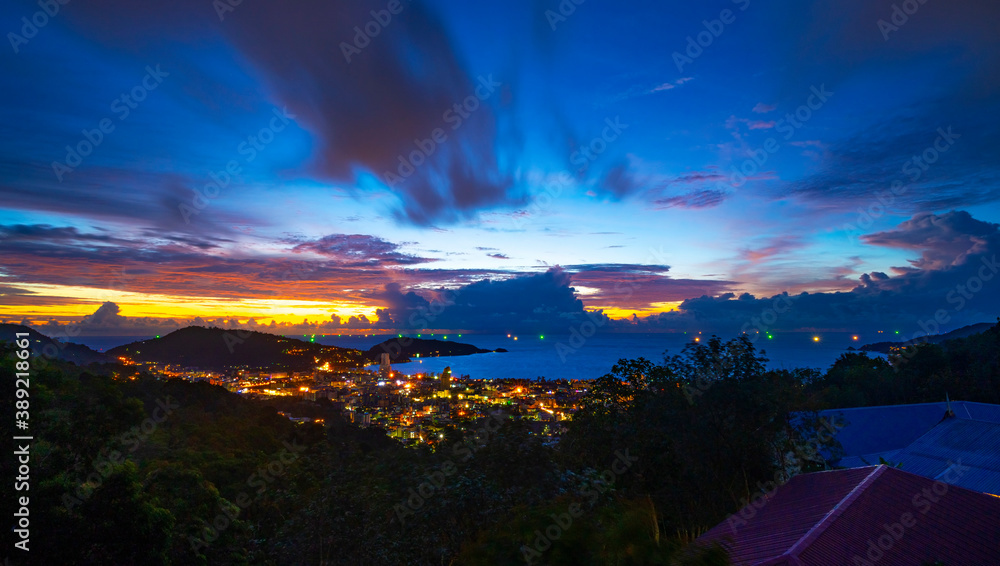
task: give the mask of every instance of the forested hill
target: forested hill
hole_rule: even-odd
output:
[[[277,335],[261,332],[192,326],[175,331],[162,337],[133,343],[111,349],[108,354],[116,358],[125,357],[133,361],[158,363],[217,370],[236,367],[294,370],[306,370],[329,361],[332,367],[360,367],[364,362],[364,357],[358,350],[322,345]]]
[[[48,337],[29,327],[16,324],[0,324],[0,341],[13,342],[18,333],[27,333],[30,343],[30,347],[35,358],[56,359],[73,362],[79,365],[87,365],[94,362],[101,363],[111,361],[108,355],[90,349],[86,346]]]
[[[416,357],[461,356],[483,353],[508,352],[504,349],[490,350],[479,348],[474,345],[449,341],[403,337],[401,338],[392,338],[374,346],[365,353],[366,357],[374,363],[379,363],[381,353],[389,353],[392,363],[400,363],[409,361]]]
[[[949,340],[964,338],[985,332],[994,326],[994,323],[979,323],[957,329],[942,335],[934,335],[919,339],[918,342],[924,342],[934,344],[940,344]],[[866,351],[884,353],[889,353],[895,348],[900,348],[904,347],[908,344],[904,342],[894,342],[886,341],[865,345],[860,348],[861,351]]]

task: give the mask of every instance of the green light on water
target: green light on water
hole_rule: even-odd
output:
[[[545,336],[544,335],[540,335],[539,338],[542,340],[544,340]]]

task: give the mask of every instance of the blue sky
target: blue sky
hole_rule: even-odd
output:
[[[810,293],[819,303],[779,322],[788,328],[870,329],[888,324],[916,329],[939,303],[953,315],[950,325],[996,318],[996,293],[980,293],[957,311],[947,297],[997,251],[999,134],[997,8],[992,2],[929,0],[903,19],[890,2],[598,2],[326,2],[241,4],[218,14],[212,2],[103,2],[63,5],[54,16],[40,16],[37,2],[9,1],[0,10],[8,44],[3,56],[0,242],[0,317],[37,324],[82,324],[96,332],[138,332],[200,320],[322,328],[402,328],[409,312],[444,292],[488,281],[497,301],[436,321],[442,328],[485,329],[512,312],[542,313],[525,324],[565,331],[588,312],[600,311],[620,329],[679,330],[706,325],[730,332],[742,327],[751,299],[764,309],[774,295]],[[86,149],[103,123],[107,131],[77,166],[66,146]],[[844,303],[866,305],[850,319],[830,317]],[[400,159],[416,167],[406,178],[390,183],[386,172],[401,173]],[[357,41],[355,26],[378,34]]]

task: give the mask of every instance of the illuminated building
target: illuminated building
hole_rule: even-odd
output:
[[[391,378],[392,374],[392,369],[390,363],[390,355],[387,353],[380,354],[379,378],[382,380],[387,380]]]

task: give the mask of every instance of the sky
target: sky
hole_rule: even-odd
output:
[[[305,0],[297,2],[215,0],[44,2],[13,0],[0,5],[4,71],[0,79],[0,320],[84,334],[149,335],[189,324],[244,326],[284,333],[441,329],[487,332],[571,332],[590,322],[607,331],[874,331],[882,328],[931,333],[996,319],[1000,309],[996,257],[1000,247],[1000,34],[1000,5],[991,0],[676,1],[526,0],[486,3],[445,0]]]

